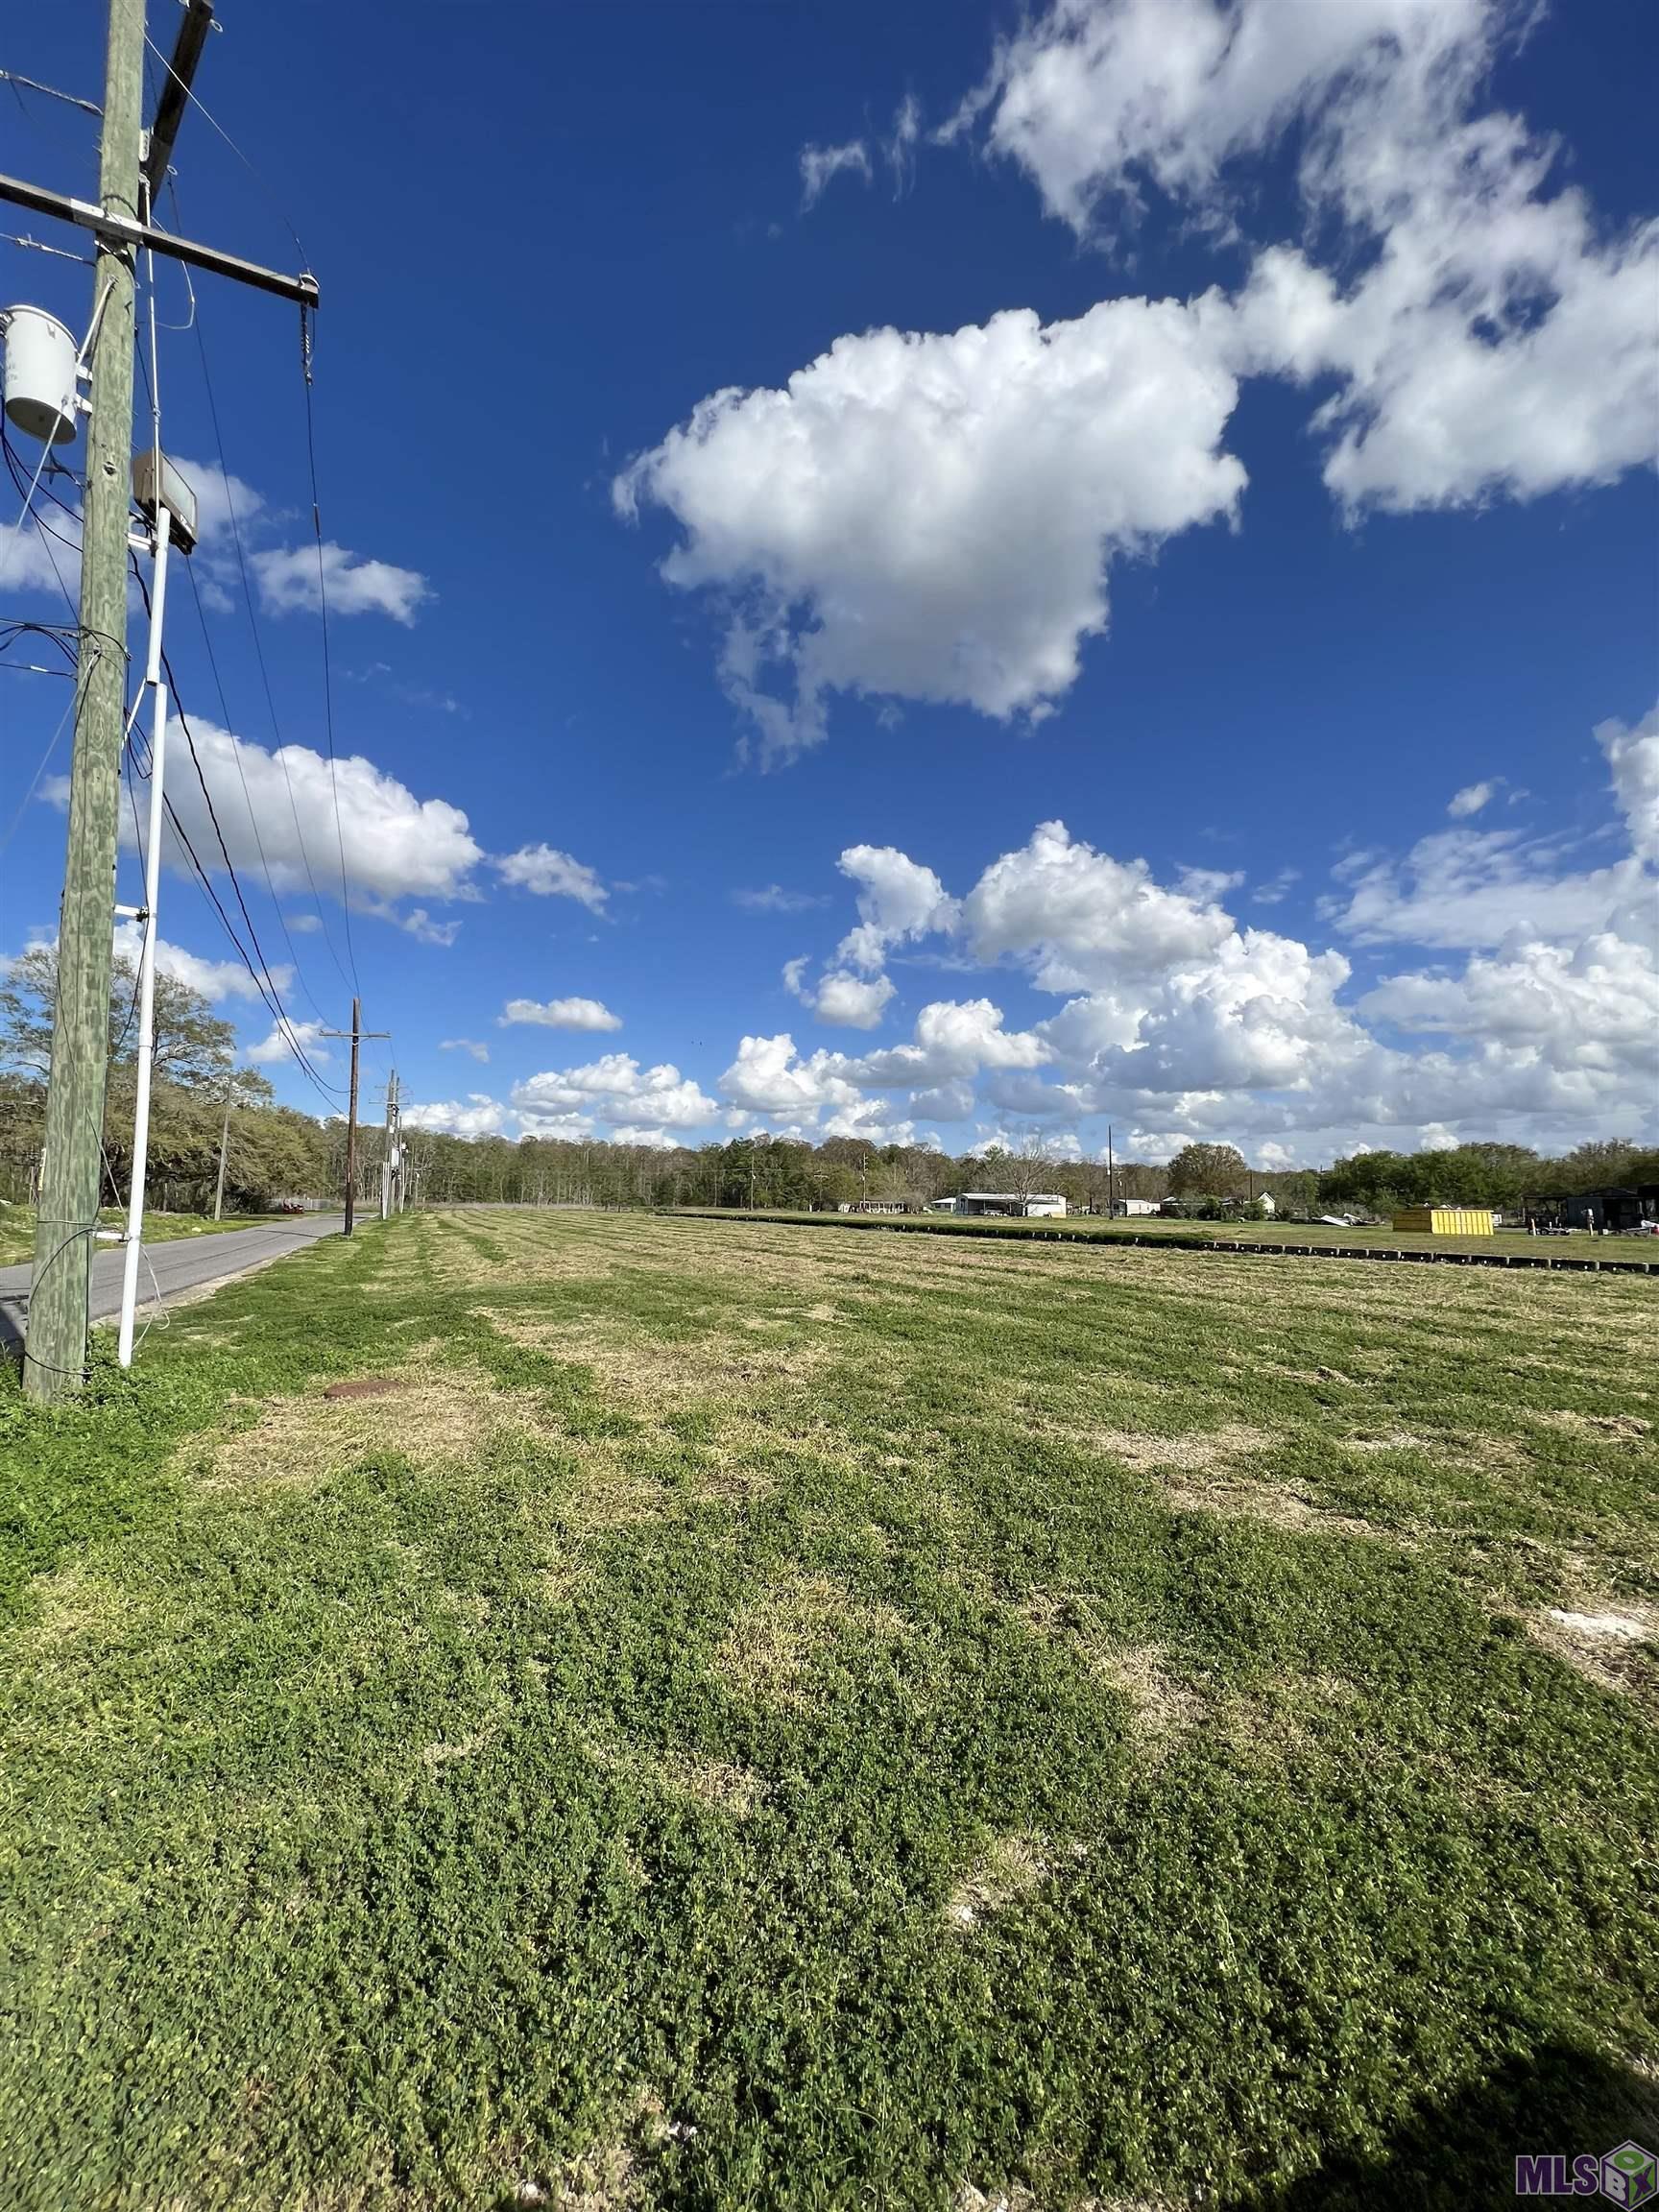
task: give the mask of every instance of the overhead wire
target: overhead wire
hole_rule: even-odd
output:
[[[308,266],[303,246],[298,232],[270,181],[206,108],[193,88],[173,67],[171,60],[146,33],[145,41],[150,53],[180,88],[188,105],[196,109],[248,171],[271,204],[273,208],[292,238],[302,264]]]
[[[256,661],[273,734],[273,749],[281,769],[293,817],[298,846],[324,938],[343,983],[352,982],[340,959],[325,916],[301,818],[267,661],[226,451],[202,320],[198,308],[194,320],[204,390],[224,488],[232,544]],[[181,221],[176,185],[170,178],[168,187],[176,220]]]
[[[360,990],[352,942],[341,811],[339,806],[334,733],[333,694],[324,541],[321,521],[316,455],[309,312],[301,305],[301,363],[305,406],[307,449],[317,563],[322,645],[326,743],[339,851],[345,934],[353,985]]]
[[[204,647],[219,700],[225,732],[230,742],[232,757],[240,783],[266,892],[277,918],[290,957],[295,975],[319,1020],[326,1019],[307,981],[276,889],[258,821],[258,815],[252,802],[242,756],[242,745],[229,711],[224,682],[208,627],[193,563],[187,557],[182,564],[190,587]],[[176,703],[178,699],[178,689],[170,662],[163,653],[163,661]],[[150,373],[144,369],[143,358],[140,350],[139,364],[148,390]],[[229,473],[225,469],[221,451],[221,470],[228,487]],[[247,910],[238,883],[237,895],[246,918]],[[254,936],[252,921],[249,917],[250,935]],[[192,739],[190,748],[194,761],[195,748]],[[296,806],[296,830],[299,834],[298,811]],[[290,798],[294,799],[291,781],[289,784]],[[182,728],[184,720],[180,709],[180,719]],[[144,589],[141,575],[139,585],[141,592]],[[301,835],[301,844],[303,853],[303,840]],[[217,819],[213,827],[218,830]],[[223,837],[220,848],[224,849]]]
[[[79,109],[98,119],[102,119],[103,109],[98,104],[84,98],[68,93],[12,70],[0,68],[0,80],[9,83],[17,93],[21,104],[21,89],[55,99]]]
[[[300,1043],[297,1028],[285,1007],[262,948],[218,815],[169,659],[164,649],[160,658],[172,695],[173,712],[185,741],[218,848],[253,950],[251,959],[188,837],[171,799],[163,799],[166,814],[215,906],[224,925],[269,1011],[284,1045],[312,1084],[326,1097],[339,1092],[321,1077]],[[134,562],[133,570],[148,613],[149,594]]]
[[[223,725],[229,739],[266,890],[276,911],[294,972],[307,1001],[321,1021],[326,1016],[310,988],[274,882],[245,769],[242,743],[235,731],[193,565],[185,563],[204,649],[222,710]]]
[[[66,727],[74,717],[81,704],[82,688],[78,686],[72,693],[40,758],[34,775],[4,835],[0,840],[0,852],[4,852],[10,845],[31,803]],[[99,657],[95,648],[87,662],[88,672]]]

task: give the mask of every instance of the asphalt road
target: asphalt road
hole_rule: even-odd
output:
[[[157,1286],[164,1304],[180,1293],[226,1277],[252,1271],[343,1228],[343,1215],[331,1214],[295,1216],[271,1224],[147,1245],[139,1275],[139,1321],[153,1305]],[[100,1243],[92,1261],[90,1313],[94,1319],[113,1317],[119,1310],[124,1256],[121,1246]],[[31,1266],[23,1265],[0,1269],[0,1347],[20,1343],[27,1311]]]

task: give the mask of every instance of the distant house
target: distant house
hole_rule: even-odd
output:
[[[963,1215],[995,1215],[1018,1217],[1064,1217],[1067,1213],[1067,1201],[1064,1195],[1053,1193],[1033,1193],[1025,1195],[1014,1193],[968,1192],[955,1199],[952,1211]]]
[[[1607,1187],[1571,1195],[1561,1202],[1561,1216],[1568,1226],[1617,1233],[1637,1231],[1645,1221],[1659,1220],[1659,1183],[1634,1187]]]
[[[1139,1217],[1158,1214],[1160,1202],[1137,1197],[1127,1197],[1117,1200],[1112,1207],[1112,1214],[1118,1217]]]

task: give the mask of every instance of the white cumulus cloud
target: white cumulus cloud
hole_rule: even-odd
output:
[[[514,1088],[510,1100],[527,1133],[556,1133],[571,1117],[613,1126],[629,1125],[660,1129],[698,1127],[714,1120],[721,1111],[719,1101],[708,1096],[671,1063],[643,1068],[628,1053],[610,1053],[591,1063],[572,1069],[539,1072]]]
[[[472,1094],[465,1100],[431,1101],[409,1104],[402,1107],[402,1119],[407,1126],[469,1139],[508,1134],[508,1115],[502,1104],[486,1094]]]
[[[355,554],[328,541],[322,547],[322,578],[320,583],[318,548],[313,544],[255,551],[248,557],[265,611],[275,615],[322,610],[325,588],[330,616],[377,613],[411,627],[421,605],[435,594],[424,576],[417,571]]]
[[[565,997],[540,1002],[521,998],[509,999],[497,1022],[503,1026],[520,1024],[577,1030],[608,1032],[622,1027],[621,1019],[597,999],[582,997]]]
[[[156,941],[156,970],[213,1001],[228,998],[261,999],[261,991],[248,966],[239,960],[215,960],[204,958],[161,938]],[[142,929],[135,921],[118,924],[113,936],[114,952],[136,967],[142,950]],[[270,979],[279,993],[287,990],[293,982],[294,970],[281,962],[269,969]]]
[[[168,797],[203,864],[210,869],[220,860],[212,815],[216,817],[233,866],[255,881],[266,867],[275,889],[291,892],[314,881],[321,892],[338,891],[343,865],[348,882],[375,903],[409,896],[450,898],[472,896],[471,872],[483,856],[462,810],[440,799],[418,800],[405,785],[360,755],[340,756],[333,763],[308,748],[293,744],[273,752],[193,716],[190,727],[212,806],[210,814],[175,719],[169,730]],[[57,778],[42,785],[42,797],[66,805],[68,780]],[[132,809],[122,808],[123,843],[133,850]],[[167,858],[172,866],[183,862],[169,831]]]
[[[1494,492],[1527,498],[1564,485],[1603,482],[1650,460],[1658,376],[1652,341],[1652,300],[1659,277],[1659,224],[1604,233],[1582,192],[1553,178],[1554,148],[1515,116],[1482,107],[1492,62],[1505,39],[1523,36],[1534,12],[1520,0],[1057,0],[999,48],[992,72],[946,134],[983,129],[990,149],[1026,169],[1050,211],[1083,234],[1134,222],[1150,186],[1225,235],[1246,199],[1245,160],[1269,155],[1293,129],[1302,132],[1299,180],[1306,231],[1330,238],[1328,271],[1297,244],[1272,244],[1258,259],[1240,304],[1234,364],[1245,373],[1338,379],[1314,420],[1327,444],[1325,479],[1345,507],[1420,508],[1471,503]]]
[[[252,1064],[261,1066],[280,1064],[288,1060],[297,1048],[314,1065],[325,1065],[331,1057],[324,1043],[326,1032],[325,1023],[317,1021],[297,1022],[284,1017],[275,1023],[266,1037],[247,1049],[246,1057]]]
[[[1447,812],[1452,819],[1465,819],[1479,813],[1488,805],[1499,788],[1502,779],[1487,779],[1460,788],[1448,804]]]
[[[968,705],[997,719],[1042,714],[1076,681],[1083,643],[1108,624],[1107,569],[1113,557],[1149,551],[1179,531],[1233,515],[1246,477],[1220,443],[1238,390],[1222,354],[1231,333],[1181,302],[1122,299],[1046,326],[1030,310],[1012,310],[947,335],[879,329],[842,338],[780,390],[719,391],[615,479],[613,500],[625,517],[660,506],[683,533],[661,566],[669,584],[735,598],[720,663],[727,691],[754,719],[764,757],[783,757],[823,737],[828,697],[837,691]]]
[[[541,842],[494,858],[493,864],[505,883],[541,897],[558,896],[572,898],[595,913],[604,910],[610,892],[595,871],[567,854]]]

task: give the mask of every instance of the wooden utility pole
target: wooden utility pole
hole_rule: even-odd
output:
[[[212,13],[211,0],[189,0],[146,150],[140,135],[146,0],[108,0],[98,202],[92,203],[0,175],[0,200],[91,232],[95,242],[91,318],[84,351],[90,386],[82,547],[74,732],[46,1123],[24,1358],[24,1390],[36,1401],[51,1402],[78,1391],[84,1379],[91,1258],[102,1190],[102,1137],[108,1048],[113,893],[128,663],[126,605],[133,389],[135,253],[139,246],[314,307],[319,288],[307,273],[292,278],[154,228],[150,194],[164,177]]]
[[[394,1069],[388,1077],[384,1144],[381,1171],[380,1219],[385,1222],[393,1213],[402,1211],[402,1179],[399,1095],[397,1072]]]
[[[77,689],[44,1159],[24,1358],[24,1387],[35,1400],[50,1403],[81,1387],[84,1366],[90,1271],[102,1187],[103,1108],[108,1049],[113,894],[127,668],[127,568],[134,350],[134,254],[132,246],[99,237],[94,263],[87,460],[83,519]],[[136,216],[139,189],[144,0],[109,0],[99,193],[106,213]]]
[[[361,1030],[360,999],[354,996],[352,1001],[352,1019],[350,1031],[325,1030],[320,1033],[327,1037],[349,1037],[351,1048],[349,1071],[344,1236],[349,1238],[354,1233],[356,1188],[356,1148],[360,1043],[364,1038],[388,1039],[390,1032],[365,1032]]]
[[[227,1167],[228,1141],[235,1070],[233,1062],[228,1073],[224,1104],[221,1140],[219,1152],[213,1217],[216,1222],[222,1218],[222,1205]]]

